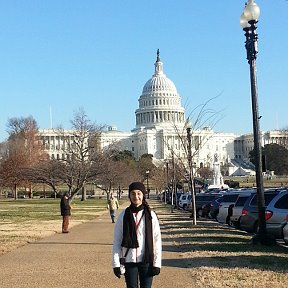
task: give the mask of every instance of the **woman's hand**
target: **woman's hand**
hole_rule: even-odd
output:
[[[118,277],[120,280],[121,276],[121,272],[120,267],[116,267],[112,269],[114,270],[113,271],[116,277]]]
[[[160,274],[160,268],[158,267],[152,267],[152,272],[153,276],[155,276]]]

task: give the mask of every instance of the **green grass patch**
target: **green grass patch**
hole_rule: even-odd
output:
[[[46,221],[59,219],[60,213],[60,199],[21,199],[16,200],[0,200],[0,219],[2,223],[16,223],[37,220],[41,220]],[[86,201],[82,201],[79,199],[75,199],[72,203],[72,208],[71,212],[74,220],[87,220],[95,218],[97,212],[101,211],[106,209],[107,203],[106,199],[87,199]]]

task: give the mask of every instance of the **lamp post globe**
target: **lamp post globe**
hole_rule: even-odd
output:
[[[248,2],[244,9],[243,13],[246,18],[248,22],[252,20],[258,21],[260,14],[260,9],[258,5],[253,1],[255,0],[248,0]]]

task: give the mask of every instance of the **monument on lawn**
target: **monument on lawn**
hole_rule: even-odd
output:
[[[218,155],[216,154],[214,155],[213,170],[213,175],[212,184],[208,186],[208,190],[215,189],[228,189],[229,187],[228,185],[224,184],[223,177],[220,170],[220,164],[218,161]]]

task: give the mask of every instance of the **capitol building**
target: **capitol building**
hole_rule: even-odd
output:
[[[187,159],[187,153],[185,153],[185,148],[187,141],[183,142],[183,139],[187,139],[187,128],[191,127],[191,148],[195,167],[208,167],[212,168],[216,157],[220,165],[228,167],[227,175],[232,175],[238,172],[246,175],[251,174],[251,163],[249,163],[249,152],[254,149],[253,134],[241,135],[237,135],[233,133],[218,133],[209,127],[203,127],[200,129],[194,129],[193,124],[189,123],[189,120],[181,103],[181,97],[178,93],[175,84],[165,75],[164,70],[163,63],[160,58],[160,54],[158,49],[152,78],[147,81],[138,100],[139,106],[135,112],[135,128],[129,132],[118,131],[116,127],[110,126],[107,130],[101,133],[100,142],[100,146],[102,150],[113,148],[122,151],[127,150],[132,152],[137,160],[144,154],[151,154],[155,163],[164,161],[172,158],[172,155],[182,159]],[[62,147],[64,141],[61,137],[57,137],[56,132],[51,129],[44,129],[39,131],[47,151],[51,158],[59,158],[65,157],[57,147]],[[276,143],[284,146],[288,149],[288,133],[281,131],[261,132],[261,140],[262,146],[272,143]],[[67,130],[67,138],[69,133]]]

